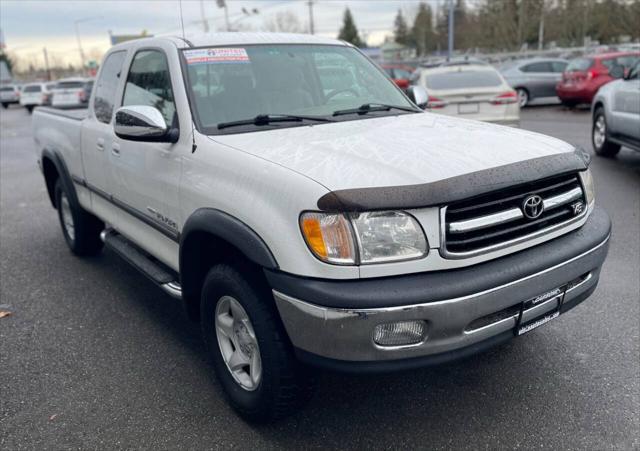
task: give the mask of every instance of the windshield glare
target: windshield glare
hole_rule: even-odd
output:
[[[411,108],[411,104],[377,67],[355,49],[344,46],[322,45],[252,45],[242,47],[191,49],[182,50],[194,107],[201,126],[206,134],[219,133],[217,124],[250,119],[260,115],[295,115],[331,117],[334,111],[355,108],[365,104],[386,104]],[[299,125],[287,122],[268,125],[278,128]],[[359,119],[363,116],[339,116],[335,120]],[[375,113],[375,115],[401,114],[395,110]],[[249,129],[256,130],[259,126],[249,125]],[[236,132],[244,130],[232,129]]]

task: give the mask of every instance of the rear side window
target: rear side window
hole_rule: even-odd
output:
[[[579,58],[571,61],[567,67],[567,72],[578,71],[585,71],[590,68],[593,64],[593,59],[587,58]]]
[[[172,125],[176,111],[167,59],[163,52],[156,50],[144,50],[136,53],[127,78],[122,106],[133,105],[155,106],[162,114],[167,124]]]
[[[470,70],[468,71],[447,72],[427,75],[426,80],[427,89],[442,90],[492,87],[496,87],[502,85],[502,80],[496,72],[483,70],[480,71]]]
[[[126,55],[126,51],[118,51],[109,55],[103,64],[99,79],[97,81],[97,86],[95,91],[93,108],[97,119],[101,122],[106,123],[110,123],[112,117],[117,87],[120,74],[122,70],[123,63]]]
[[[1,89],[0,87],[0,92],[13,92],[14,90],[14,88],[10,87],[2,87]]]
[[[28,93],[41,92],[41,86],[39,85],[34,85],[30,86],[26,86],[23,90],[24,93]]]
[[[395,74],[395,78],[400,79],[408,79],[411,77],[411,73],[409,71],[402,69],[396,69],[398,68],[394,69]]]
[[[602,64],[610,70],[615,66],[621,66],[626,69],[629,69],[634,66],[637,61],[638,61],[639,57],[635,56],[621,56],[621,57],[605,59],[602,60]]]
[[[533,73],[547,73],[552,72],[552,68],[551,63],[547,62],[539,62],[535,63],[529,64],[522,68],[522,72]]]
[[[553,71],[557,73],[561,73],[565,71],[568,65],[569,64],[565,62],[555,61],[551,63]]]

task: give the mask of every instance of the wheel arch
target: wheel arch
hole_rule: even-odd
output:
[[[42,151],[42,168],[48,195],[53,207],[57,208],[55,197],[55,185],[58,178],[60,178],[65,190],[68,194],[70,202],[76,207],[80,206],[72,179],[61,155],[56,151],[47,148]]]
[[[259,270],[262,278],[262,268],[273,269],[278,269],[278,264],[270,249],[259,235],[249,226],[240,220],[222,211],[211,208],[202,208],[195,211],[187,220],[181,234],[179,256],[180,279],[183,299],[189,317],[193,319],[199,319],[200,301],[200,292],[207,273],[212,266],[219,263],[228,263]]]

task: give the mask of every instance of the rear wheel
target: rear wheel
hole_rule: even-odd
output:
[[[2,103],[2,108],[7,109],[9,105],[8,103]]]
[[[74,206],[70,200],[69,195],[66,191],[60,179],[58,179],[55,186],[55,196],[59,219],[65,240],[73,253],[79,256],[85,256],[94,255],[100,252],[103,246],[103,243],[100,238],[100,234],[104,227],[104,223],[94,216],[79,206]]]
[[[596,154],[605,157],[614,157],[620,150],[621,146],[610,141],[608,137],[608,132],[605,113],[603,107],[598,107],[593,117],[592,132],[592,142],[594,150]]]
[[[577,102],[572,100],[561,100],[562,105],[568,108],[574,108],[577,104]]]
[[[27,111],[31,114],[33,111],[34,107],[33,105],[29,105],[27,106],[26,107]]]
[[[298,363],[279,318],[269,290],[251,270],[241,270],[222,264],[213,267],[206,276],[201,296],[201,323],[204,340],[212,357],[216,374],[231,405],[247,420],[262,422],[280,418],[293,412],[308,400],[313,390],[313,380],[305,367]]]
[[[518,98],[518,101],[520,108],[524,108],[529,102],[529,95],[528,91],[524,88],[517,88],[516,90]]]

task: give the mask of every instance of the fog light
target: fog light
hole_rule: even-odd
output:
[[[402,321],[390,323],[380,324],[375,327],[373,337],[375,343],[381,346],[399,346],[415,344],[422,342],[425,338],[427,329],[425,321]]]

